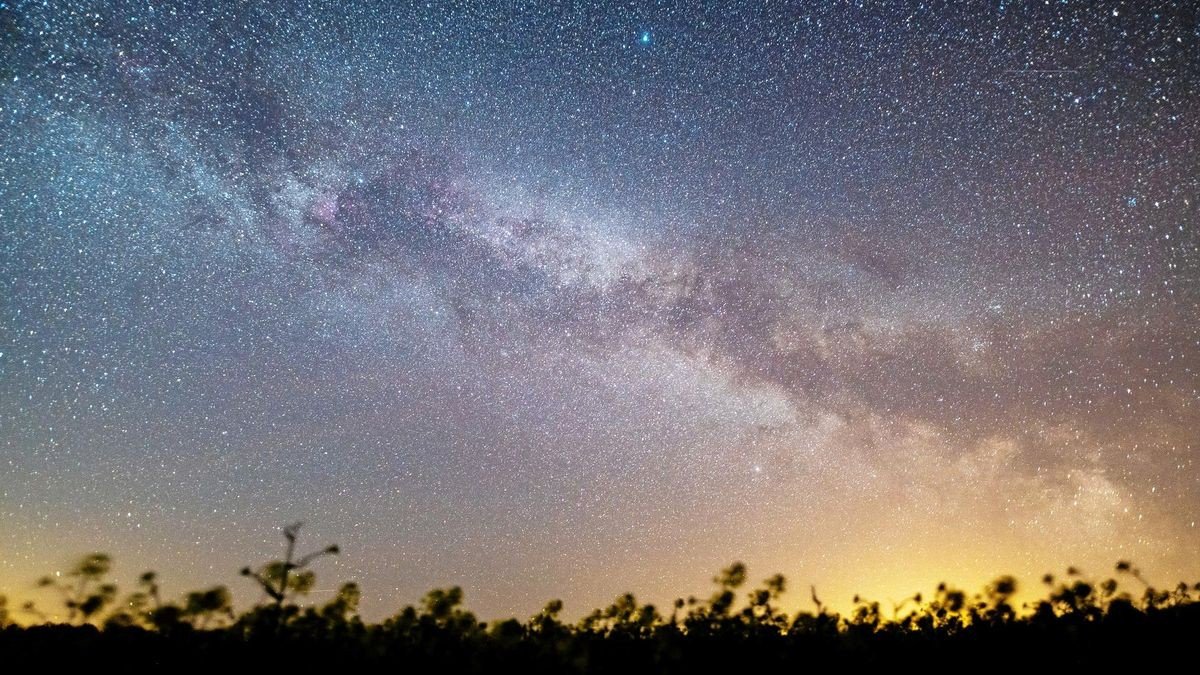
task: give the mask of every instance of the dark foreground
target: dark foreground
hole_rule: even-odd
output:
[[[108,578],[112,559],[99,552],[85,557],[65,575],[43,578],[38,585],[59,593],[68,623],[51,623],[53,615],[29,603],[16,611],[0,595],[0,665],[4,672],[149,672],[194,671],[520,673],[752,673],[759,675],[849,667],[856,670],[1082,671],[1099,668],[1193,667],[1200,634],[1200,584],[1179,583],[1171,590],[1156,590],[1130,562],[1118,562],[1111,578],[1096,580],[1071,567],[1061,579],[1049,574],[1042,578],[1043,599],[1014,607],[1018,580],[1003,575],[974,595],[942,584],[930,595],[917,594],[889,606],[856,597],[850,615],[832,613],[810,587],[812,610],[789,615],[778,606],[788,583],[780,574],[746,591],[746,567],[738,562],[718,573],[711,597],[680,599],[664,611],[626,594],[575,623],[561,620],[562,602],[552,601],[532,619],[482,622],[464,608],[461,588],[436,589],[381,623],[367,624],[358,615],[360,592],[356,583],[347,583],[325,604],[300,607],[296,601],[316,586],[312,563],[341,551],[334,545],[303,555],[296,552],[299,523],[285,528],[285,558],[240,573],[262,592],[262,602],[241,615],[234,613],[230,591],[224,585],[189,593],[176,602],[161,597],[156,573],[143,573],[134,591],[123,596]],[[39,623],[25,628],[12,623],[20,615]]]
[[[7,672],[112,669],[158,672],[250,670],[310,672],[314,670],[469,673],[597,673],[798,672],[821,668],[1023,670],[1145,667],[1193,661],[1200,632],[1200,604],[1183,584],[1171,592],[1148,591],[1136,601],[1107,582],[1097,586],[1078,580],[1056,586],[1030,613],[1018,614],[1006,601],[1015,584],[1004,578],[976,597],[943,587],[929,600],[914,595],[901,619],[883,618],[878,604],[862,601],[850,616],[838,616],[822,608],[790,617],[771,606],[776,594],[768,587],[750,592],[743,608],[732,589],[741,582],[726,575],[712,599],[679,601],[670,617],[628,595],[577,623],[563,623],[557,616],[562,604],[553,602],[533,619],[482,623],[461,607],[461,590],[431,591],[419,608],[409,607],[380,624],[366,624],[356,616],[357,595],[352,584],[327,605],[302,609],[287,603],[266,604],[236,618],[229,612],[218,618],[197,605],[163,605],[141,617],[115,612],[101,629],[93,625],[50,624],[0,629],[0,660]],[[218,628],[203,628],[210,620],[222,623]]]
[[[202,670],[331,670],[458,673],[541,672],[611,673],[796,672],[828,667],[897,669],[924,668],[960,668],[991,671],[1063,668],[1139,667],[1193,660],[1200,627],[1200,611],[1195,603],[1147,613],[1119,610],[1097,618],[1072,617],[967,626],[952,630],[842,625],[827,616],[784,633],[737,624],[684,633],[678,626],[662,625],[646,628],[617,626],[610,630],[579,630],[556,625],[538,627],[504,623],[467,630],[427,616],[368,627],[353,620],[342,625],[296,627],[279,636],[246,636],[240,631],[183,629],[167,633],[136,627],[114,627],[102,631],[92,626],[47,625],[0,630],[0,659],[8,672],[111,669],[160,672]]]

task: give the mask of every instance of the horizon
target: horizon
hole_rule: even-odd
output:
[[[831,597],[812,584],[783,575],[787,584],[773,604],[786,617],[825,612],[848,619],[860,605],[872,602],[880,602],[883,620],[897,620],[909,612],[924,611],[940,586],[965,592],[967,598],[979,597],[991,583],[1002,577],[1010,577],[1015,583],[1010,603],[1017,617],[1031,617],[1039,602],[1065,582],[1085,581],[1094,587],[1109,579],[1118,583],[1114,597],[1137,598],[1145,588],[1172,589],[1180,582],[1200,590],[1200,582],[1189,582],[1185,579],[1161,583],[1132,563],[1133,579],[1143,585],[1132,584],[1128,570],[1120,571],[1121,560],[1102,573],[1070,566],[1030,579],[996,573],[984,583],[965,585],[944,579],[898,596],[879,597],[858,593],[849,598]],[[270,599],[260,586],[243,574],[235,574],[239,583],[227,584],[216,579],[195,588],[180,589],[160,572],[152,569],[122,575],[117,571],[120,561],[113,561],[112,569],[99,580],[116,582],[118,590],[110,611],[120,611],[138,585],[135,580],[144,572],[155,572],[160,594],[164,603],[182,602],[185,593],[220,586],[231,590],[232,610],[239,615],[261,605]],[[71,623],[67,607],[60,607],[63,598],[55,588],[38,589],[36,582],[31,593],[0,594],[8,600],[8,620],[19,626],[30,626],[42,623]],[[562,607],[563,618],[569,623],[575,623],[624,594],[631,593],[640,603],[653,606],[666,616],[675,600],[706,602],[717,582],[719,569],[709,579],[705,589],[664,599],[653,598],[632,589],[616,593],[592,607]],[[296,594],[290,601],[301,607],[317,608],[337,595],[339,586],[354,579],[330,580],[318,564],[308,568],[317,574],[316,588]],[[378,623],[397,615],[406,607],[418,606],[424,597],[398,599],[391,609],[376,615],[365,611],[361,615],[365,622]],[[552,596],[524,614],[513,613],[478,617],[483,622],[494,623],[508,619],[524,620],[537,615],[548,603],[560,599]],[[758,575],[747,568],[746,584],[734,595],[738,604],[749,596],[749,589],[760,587],[770,574]],[[463,609],[473,612],[470,589],[450,581],[427,590],[458,587],[463,589]],[[71,578],[70,566],[44,574],[59,583]],[[82,622],[101,626],[105,616],[99,615]],[[370,590],[359,586],[364,600],[371,596]],[[75,556],[74,563],[82,560],[84,556]]]

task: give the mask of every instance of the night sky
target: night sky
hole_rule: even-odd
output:
[[[528,616],[557,596],[575,618],[629,590],[656,604],[707,591],[718,568],[743,559],[753,581],[781,571],[793,582],[785,607],[808,607],[808,584],[839,609],[856,593],[896,599],[946,580],[969,588],[1010,572],[1035,593],[1041,574],[1074,565],[1099,578],[1128,558],[1159,586],[1200,578],[1200,22],[1191,2],[597,3],[348,3],[16,2],[0,2],[0,592],[34,598],[33,581],[92,550],[111,552],[125,591],[145,568],[159,571],[168,595],[223,582],[243,607],[258,596],[237,570],[281,555],[281,525],[303,519],[302,545],[341,544],[343,555],[317,563],[318,601],[345,579],[362,584],[366,617],[380,620],[434,587],[460,584],[481,617]]]

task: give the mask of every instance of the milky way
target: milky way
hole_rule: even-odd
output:
[[[1073,564],[1097,575],[1130,558],[1161,585],[1200,575],[1200,236],[1200,24],[1189,2],[1114,2],[613,4],[408,3],[30,3],[0,1],[0,591],[33,598],[32,581],[92,549],[113,553],[120,583],[157,568],[168,592],[227,582],[243,604],[255,597],[236,569],[278,555],[281,524],[304,519],[306,542],[341,544],[344,554],[318,568],[319,592],[349,578],[364,586],[366,615],[379,619],[433,587],[458,583],[481,616],[529,615],[555,596],[577,616],[629,589],[653,603],[703,591],[719,566],[744,559],[754,576],[782,572],[797,583],[789,607],[801,607],[812,582],[837,606],[855,593],[897,598],[945,579],[968,586],[1008,572],[1028,581]]]

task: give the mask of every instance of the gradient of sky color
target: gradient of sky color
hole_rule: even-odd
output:
[[[303,543],[339,543],[345,553],[318,566],[319,589],[358,580],[368,618],[381,619],[436,585],[462,584],[470,607],[486,618],[532,614],[554,596],[576,617],[628,590],[663,606],[676,596],[706,594],[718,568],[743,559],[755,580],[780,571],[793,581],[787,608],[806,606],[809,584],[843,609],[854,593],[896,599],[944,580],[971,587],[1008,572],[1033,587],[1042,573],[1075,565],[1098,577],[1128,558],[1160,585],[1200,578],[1200,235],[1200,24],[1191,2],[486,3],[482,2],[1,2],[0,21],[0,593],[29,598],[34,579],[93,549],[112,553],[126,589],[143,569],[158,569],[168,594],[226,582],[243,605],[256,597],[237,569],[278,555],[281,524],[304,519]]]

